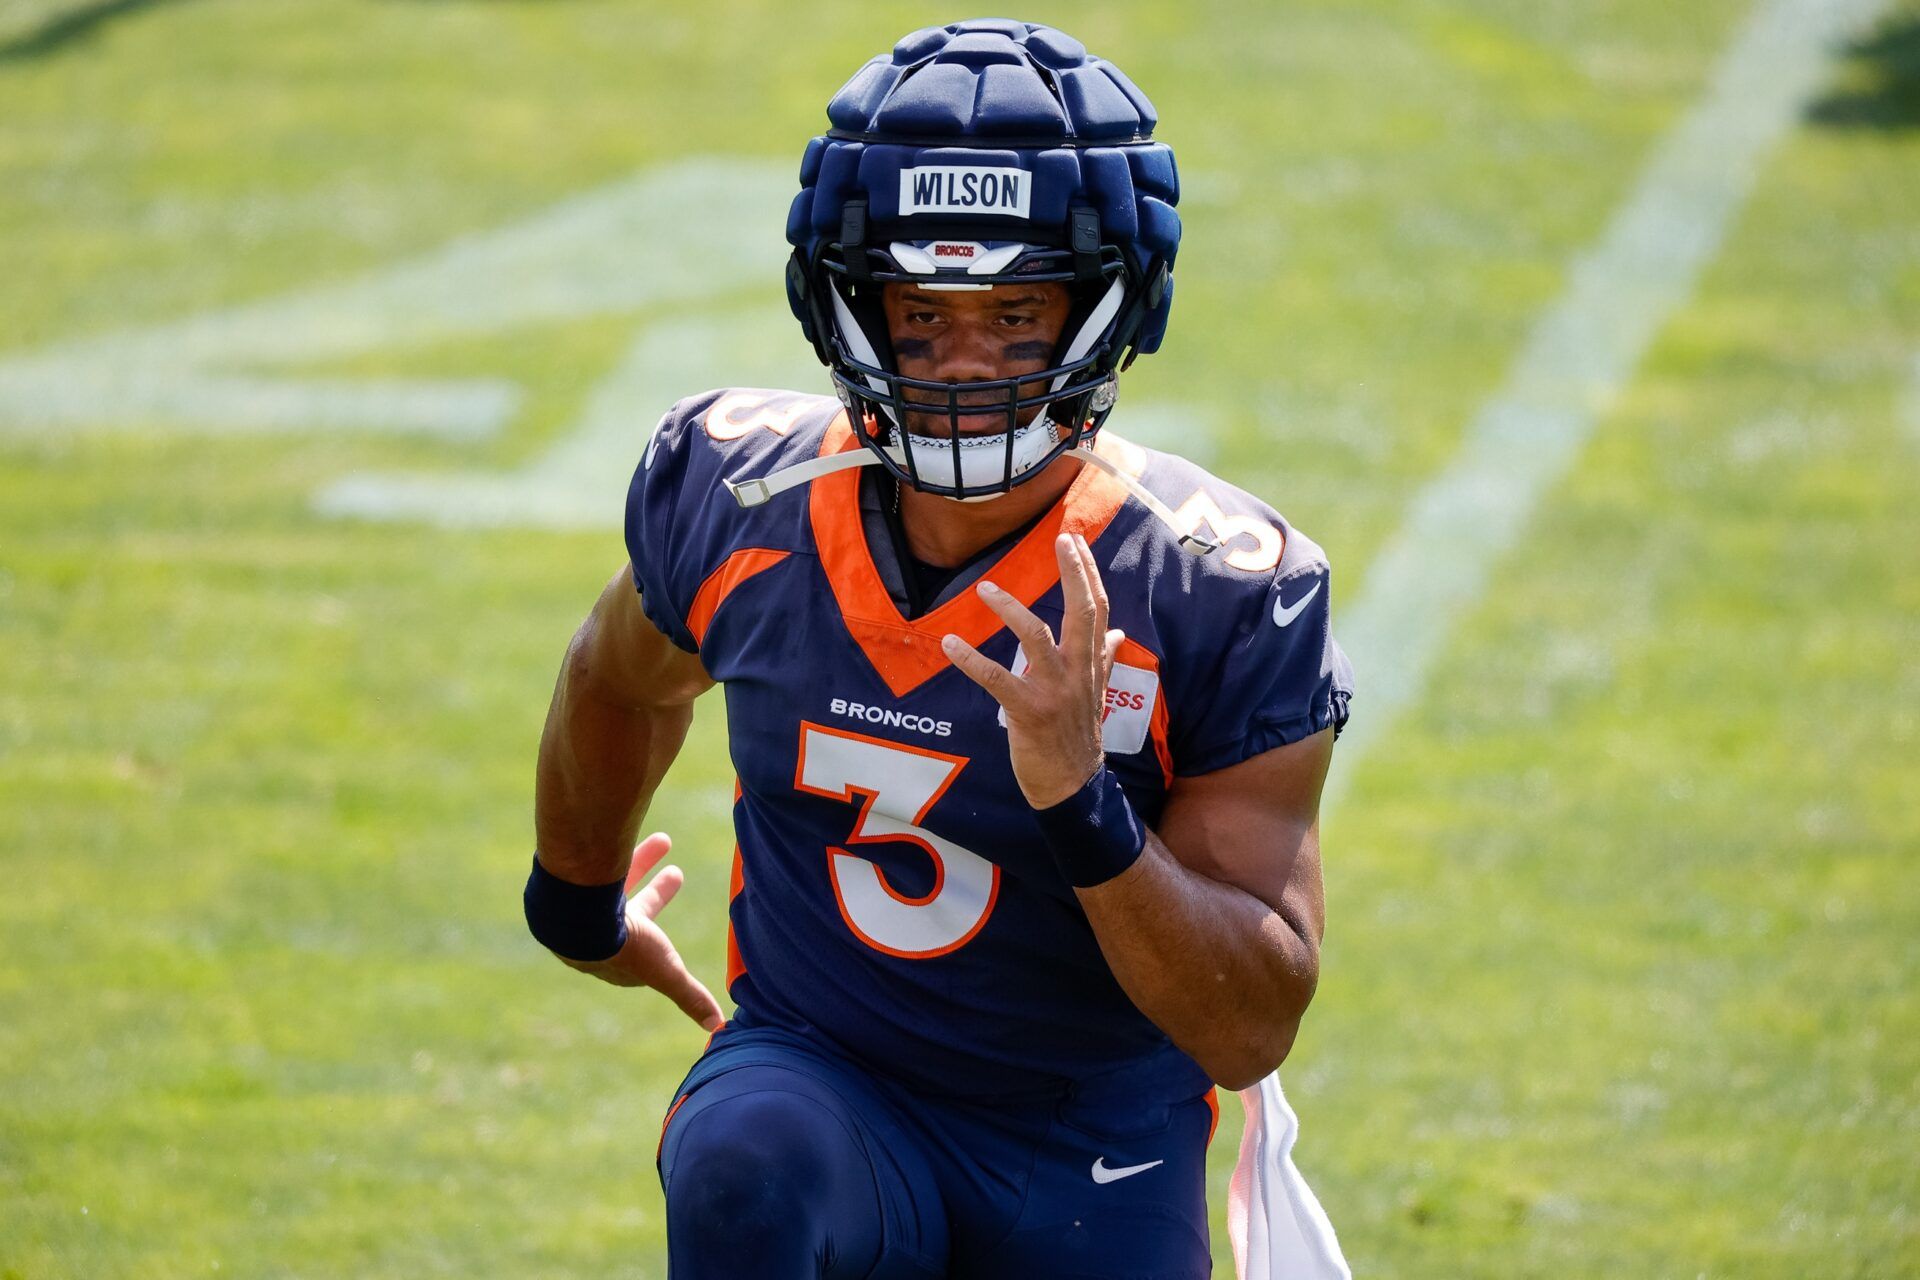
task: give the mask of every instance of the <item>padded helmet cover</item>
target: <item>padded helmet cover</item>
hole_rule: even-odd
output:
[[[1121,246],[1138,277],[1156,256],[1171,268],[1180,240],[1177,172],[1171,147],[1150,140],[1158,119],[1151,103],[1115,65],[1088,54],[1080,42],[1052,28],[1013,21],[976,20],[917,31],[861,67],[827,106],[831,132],[810,142],[802,160],[799,191],[790,208],[786,238],[811,261],[823,243],[838,238],[847,201],[864,197],[871,222],[900,219],[901,171],[946,164],[1017,167],[1033,175],[1027,219],[991,219],[998,239],[1016,239],[1022,230],[1049,230],[1056,241],[1066,232],[1069,205],[1082,202],[1097,211],[1103,241]],[[1158,349],[1171,303],[1171,285],[1146,317],[1135,343],[1142,354]],[[795,298],[796,313],[805,323],[808,315]]]
[[[908,272],[890,253],[893,242],[925,244],[943,238],[1052,247],[1054,275],[1083,284],[1076,320],[1084,325],[1103,284],[1124,284],[1124,300],[1101,310],[1101,334],[1063,334],[1062,349],[1078,337],[1079,362],[1057,360],[1053,385],[1090,390],[1136,353],[1152,353],[1161,344],[1171,303],[1171,270],[1180,239],[1177,174],[1172,149],[1151,139],[1157,118],[1151,103],[1115,65],[1091,55],[1072,37],[1046,26],[1005,20],[974,20],[914,32],[858,70],[828,104],[829,130],[806,147],[786,232],[795,252],[787,277],[790,305],[842,389],[883,405],[868,363],[892,373],[890,344],[873,340],[876,290],[860,286]],[[1076,404],[1069,446],[1098,426],[1104,411],[1082,428],[1088,398]],[[1049,264],[1025,258],[1016,270],[1029,277]],[[866,336],[843,332],[856,315]]]

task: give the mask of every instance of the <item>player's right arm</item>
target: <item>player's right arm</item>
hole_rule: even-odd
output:
[[[635,848],[635,837],[652,796],[682,744],[691,720],[693,699],[713,685],[698,657],[675,645],[644,613],[631,569],[623,568],[608,584],[570,644],[558,678],[539,748],[535,812],[538,862],[554,876],[577,885],[605,884],[644,871],[667,853],[668,839],[657,833]],[[720,1006],[705,986],[691,974],[654,918],[679,889],[683,878],[679,868],[668,865],[627,902],[628,940],[612,958],[589,962],[564,959],[566,964],[617,985],[653,987],[710,1031],[722,1021]]]

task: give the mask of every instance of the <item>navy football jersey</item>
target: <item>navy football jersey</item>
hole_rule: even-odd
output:
[[[953,632],[1018,670],[1018,644],[970,588],[957,591],[920,617],[904,617],[861,517],[861,470],[841,470],[754,509],[738,507],[719,482],[759,476],[822,454],[862,449],[833,398],[736,388],[682,400],[658,425],[631,485],[625,527],[636,583],[648,618],[722,684],[737,787],[727,990],[743,1018],[829,1037],[841,1051],[912,1086],[961,1097],[1031,1093],[1157,1054],[1168,1097],[1205,1091],[1205,1074],[1133,1005],[1113,977],[1071,888],[1058,873],[1014,779],[998,704],[944,658],[940,639]],[[1265,505],[1180,458],[1137,447],[1103,432],[1099,449],[1169,505],[1188,531],[1209,529],[1224,546],[1195,557],[1116,480],[1087,465],[1061,500],[985,571],[1057,630],[1062,606],[1052,541],[1060,531],[1082,533],[1095,554],[1124,644],[1109,687],[1103,730],[1109,761],[1143,820],[1154,825],[1175,776],[1207,773],[1345,722],[1352,675],[1329,630],[1328,568],[1321,550]]]

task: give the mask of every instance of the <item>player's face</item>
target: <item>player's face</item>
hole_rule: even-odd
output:
[[[994,381],[1048,368],[1072,306],[1067,285],[1056,282],[965,291],[928,290],[911,284],[889,283],[884,287],[883,305],[900,374],[910,378],[961,383]],[[959,398],[961,405],[995,405],[995,410],[959,417],[961,433],[972,436],[1006,431],[1004,390]],[[938,413],[909,413],[908,429],[916,435],[946,436],[950,429],[945,409]],[[907,388],[907,400],[946,404],[936,393]],[[1045,392],[1044,379],[1020,385],[1022,399]],[[1037,406],[1020,411],[1019,421],[1024,424],[1040,412]]]

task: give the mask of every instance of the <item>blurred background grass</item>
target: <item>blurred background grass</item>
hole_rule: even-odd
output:
[[[1920,9],[1907,0],[1833,64],[1829,86],[1768,163],[1714,264],[1452,640],[1420,705],[1362,762],[1326,836],[1330,929],[1322,989],[1285,1076],[1305,1128],[1299,1155],[1361,1275],[1899,1276],[1920,1273],[1920,886],[1920,660]],[[518,921],[535,741],[563,644],[622,554],[617,530],[461,529],[324,517],[313,494],[349,473],[516,468],[565,435],[639,326],[677,323],[664,305],[319,361],[339,377],[501,378],[525,392],[505,431],[464,440],[364,431],[213,432],[136,413],[0,433],[0,1277],[663,1275],[654,1149],[661,1109],[702,1037],[662,1001],[581,981],[538,953]],[[1128,374],[1128,397],[1188,408],[1220,472],[1270,499],[1328,549],[1349,596],[1417,488],[1432,475],[1746,13],[1739,3],[1321,0],[1278,7],[1063,3],[1038,14],[1119,62],[1153,96],[1188,183],[1178,305],[1166,351]],[[898,2],[808,9],[732,0],[691,10],[607,0],[0,0],[0,359],[361,276],[671,161],[717,154],[792,166],[841,79],[904,30],[958,16]],[[698,971],[720,975],[730,776],[716,703],[704,715],[650,821],[675,833],[691,883],[667,919]],[[1217,1202],[1236,1133],[1232,1106],[1214,1153]],[[776,276],[734,302],[779,305]],[[635,413],[629,466],[653,412]]]

